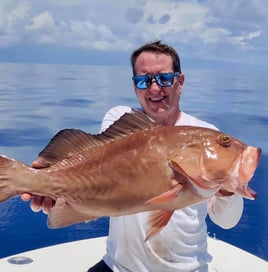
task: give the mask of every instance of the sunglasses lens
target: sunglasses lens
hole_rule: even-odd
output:
[[[174,74],[172,73],[162,73],[164,74],[159,74],[155,76],[158,84],[163,87],[168,87],[172,85],[173,83],[174,78]]]
[[[151,81],[152,81],[151,77],[146,75],[141,75],[143,76],[134,76],[133,78],[135,86],[139,89],[146,89],[151,85]]]

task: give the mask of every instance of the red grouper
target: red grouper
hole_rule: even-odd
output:
[[[135,111],[125,114],[104,132],[97,135],[92,135],[76,129],[65,129],[56,134],[45,148],[39,153],[39,157],[49,166],[41,169],[36,169],[19,161],[0,155],[0,202],[24,192],[42,196],[47,196],[56,201],[55,205],[48,214],[48,226],[52,228],[58,228],[85,221],[90,221],[103,216],[115,216],[126,215],[146,211],[152,211],[147,226],[147,239],[158,233],[168,222],[174,211],[205,200],[214,195],[221,189],[229,191],[248,199],[255,199],[256,193],[247,186],[253,176],[260,159],[261,149],[246,144],[222,132],[206,128],[190,126],[161,126],[148,119],[143,113]]]

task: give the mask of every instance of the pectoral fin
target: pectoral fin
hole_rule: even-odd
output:
[[[148,225],[148,230],[146,233],[146,237],[145,241],[149,240],[150,239],[157,234],[166,226],[170,219],[174,211],[175,210],[159,210],[161,211],[152,212],[149,218]],[[161,204],[166,203],[178,197],[183,187],[183,185],[179,183],[177,183],[172,189],[146,201],[146,204]]]
[[[60,198],[56,200],[56,204],[55,205],[51,210],[48,215],[48,227],[51,228],[60,228],[70,226],[70,225],[80,223],[86,221],[88,222],[97,218],[95,217],[86,217],[85,215],[81,214],[73,209],[72,207],[67,204],[63,198]]]
[[[146,234],[146,238],[145,241],[149,240],[150,239],[157,234],[166,226],[170,219],[174,211],[175,210],[160,210],[162,211],[157,211],[152,213],[149,218],[148,225],[148,230]]]
[[[146,204],[150,204],[148,203],[155,204],[161,204],[167,202],[168,202],[173,199],[178,197],[183,187],[183,185],[179,183],[175,186],[175,187],[168,191],[161,194],[146,201]]]

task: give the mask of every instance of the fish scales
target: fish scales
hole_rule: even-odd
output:
[[[92,135],[76,129],[66,129],[56,134],[45,148],[39,153],[39,157],[47,167],[40,169],[35,169],[23,163],[0,155],[0,202],[24,192],[51,197],[56,203],[48,216],[48,223],[50,227],[62,227],[84,221],[89,221],[102,216],[114,216],[125,215],[143,211],[152,211],[148,227],[147,239],[157,234],[168,222],[174,210],[182,208],[205,200],[223,189],[250,199],[254,199],[256,195],[247,185],[253,176],[259,162],[261,149],[250,146],[222,132],[206,128],[187,126],[174,127],[160,126],[149,120],[145,114],[135,111],[124,115],[102,134]]]

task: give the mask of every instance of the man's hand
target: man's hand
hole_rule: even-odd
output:
[[[55,202],[55,201],[48,197],[39,196],[30,194],[30,193],[25,192],[21,194],[21,198],[23,201],[27,201],[31,200],[30,206],[33,212],[38,212],[41,210],[46,214],[48,214],[52,207],[54,206]],[[37,158],[39,159],[37,160],[32,163],[32,167],[36,168],[37,169],[45,168],[49,166],[46,161],[41,158]]]

